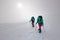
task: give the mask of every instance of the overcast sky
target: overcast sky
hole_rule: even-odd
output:
[[[60,6],[59,2],[60,4],[60,0],[0,0],[0,23],[5,23],[9,22],[7,23],[12,22],[18,22],[30,20],[30,18],[33,14],[36,18],[38,15],[44,15],[42,16],[46,18],[48,16],[49,17],[55,15],[57,16],[60,15],[59,12],[60,14],[59,10],[60,12]],[[20,3],[22,6],[20,9],[18,5]]]

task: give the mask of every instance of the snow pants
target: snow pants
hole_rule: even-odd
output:
[[[42,24],[38,24],[39,30],[38,28],[39,32],[41,32],[41,30]]]
[[[32,22],[32,27],[34,27],[34,22]]]

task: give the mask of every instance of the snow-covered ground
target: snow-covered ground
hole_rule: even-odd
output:
[[[53,26],[52,27],[47,27],[47,26],[42,27],[42,33],[38,33],[38,28],[37,25],[35,24],[35,27],[34,28],[32,27],[30,22],[26,22],[26,23],[2,23],[0,24],[0,40],[59,40],[60,38],[59,38],[60,36],[59,36],[60,32],[58,31],[59,30],[59,26],[56,27],[56,26],[53,27]],[[58,29],[56,30],[56,29]],[[58,28],[57,28],[58,27]]]
[[[5,23],[7,24],[0,24],[0,40],[48,40],[45,38],[47,38],[44,32],[42,30],[42,33],[38,33],[38,29],[35,23],[35,27],[33,28],[30,23],[10,23],[12,24],[8,23],[9,24]]]

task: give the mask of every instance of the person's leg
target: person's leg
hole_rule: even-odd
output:
[[[39,25],[39,33],[41,33],[41,24],[37,24]]]
[[[32,22],[32,27],[34,27],[34,22]]]
[[[34,26],[34,21],[33,23],[33,28]]]

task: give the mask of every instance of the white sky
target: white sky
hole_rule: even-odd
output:
[[[30,20],[30,18],[33,14],[36,18],[38,15],[44,15],[42,16],[46,17],[53,14],[54,15],[55,14],[56,16],[57,11],[59,14],[59,0],[0,0],[0,23],[5,23],[9,22],[7,23],[12,22],[21,22]],[[21,4],[19,4],[23,6],[20,6],[20,9],[18,5],[19,5],[18,3],[22,3]]]

